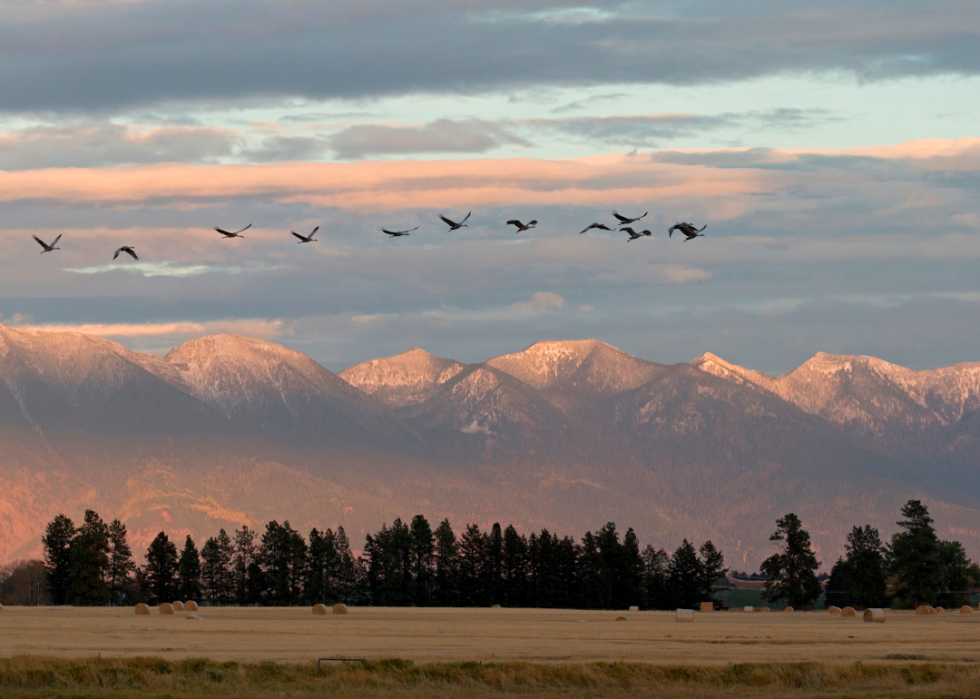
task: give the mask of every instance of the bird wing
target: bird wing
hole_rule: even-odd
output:
[[[706,223],[701,229],[698,229],[698,232],[701,232],[706,229],[707,225]],[[56,240],[55,242],[57,242]]]
[[[628,218],[621,215],[614,211],[612,215],[620,221],[624,223],[630,222]]]
[[[531,220],[528,225],[530,226],[534,226],[538,224],[538,221],[536,220]]]
[[[301,241],[305,241],[308,239],[292,230],[290,233]]]
[[[588,226],[580,232],[580,235],[583,234],[589,230],[590,230],[597,227],[597,224],[594,223]]]
[[[123,248],[124,251],[131,256],[136,260],[140,260],[139,259],[137,255],[133,249],[127,246],[127,247]]]
[[[235,232],[236,235],[249,229],[252,225],[251,223],[245,227]]]
[[[472,212],[470,211],[463,219],[460,223],[461,224],[465,223],[469,218]]]
[[[645,212],[642,216],[638,217],[635,219],[633,220],[639,220],[647,216],[649,212]]]
[[[51,243],[51,247],[53,247],[58,244],[59,241],[63,234],[59,234]]]
[[[316,226],[310,234],[308,239],[312,240],[314,235],[316,234],[319,229],[319,226]]]
[[[46,250],[50,248],[52,246],[49,246],[45,243],[39,238],[35,235],[32,234],[32,237]]]
[[[115,252],[112,259],[114,260],[117,259],[120,253],[123,249],[124,248],[120,248],[115,251]]]
[[[635,234],[634,230],[630,227],[624,227],[620,229],[620,232],[626,232],[631,235],[635,235]]]
[[[447,224],[451,226],[456,226],[457,224],[443,215],[440,214],[439,218]]]
[[[218,227],[215,227],[214,230],[225,236],[230,237],[232,237],[236,234],[222,229]]]
[[[520,221],[518,220],[510,220],[506,222],[506,225],[514,225],[518,227],[523,227]]]

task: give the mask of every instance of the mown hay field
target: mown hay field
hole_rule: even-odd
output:
[[[742,663],[903,663],[912,662],[973,663],[980,660],[980,614],[921,616],[908,612],[888,612],[885,624],[865,623],[860,616],[850,618],[832,617],[828,612],[762,613],[725,612],[695,613],[694,623],[676,623],[674,612],[616,612],[564,610],[482,609],[351,608],[347,615],[314,615],[310,608],[200,608],[197,619],[186,619],[186,612],[164,617],[154,608],[148,616],[137,616],[132,608],[7,608],[0,613],[0,659],[23,655],[69,658],[152,656],[167,659],[205,658],[222,662],[307,662],[317,657],[400,658],[420,663],[467,661],[553,663],[623,662],[705,667]],[[624,614],[626,622],[614,620]]]

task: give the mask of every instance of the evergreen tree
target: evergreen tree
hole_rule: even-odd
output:
[[[94,510],[86,510],[84,520],[72,542],[69,598],[76,606],[100,606],[108,604],[111,598],[107,580],[109,569],[109,531],[107,526]]]
[[[184,546],[178,564],[178,579],[177,596],[182,600],[197,600],[201,598],[201,562],[198,550],[190,535],[187,535]]]
[[[715,602],[713,595],[715,582],[726,579],[728,568],[724,566],[724,555],[708,540],[702,544],[699,551],[700,557],[699,584],[701,591],[699,601],[708,602]]]
[[[674,552],[670,560],[669,572],[674,599],[679,608],[688,609],[693,609],[700,603],[703,593],[702,581],[703,577],[703,571],[694,546],[685,539],[682,543]]]
[[[487,538],[480,530],[477,524],[468,524],[461,538],[459,545],[459,585],[460,601],[462,606],[487,606],[487,592],[484,585],[485,581],[484,568],[487,562]]]
[[[302,536],[291,527],[287,520],[281,525],[273,520],[267,524],[266,531],[262,536],[256,560],[263,568],[266,587],[271,603],[277,605],[289,605],[298,603],[301,598],[301,584],[305,571],[306,544]]]
[[[484,564],[481,572],[483,577],[482,586],[485,591],[485,601],[490,604],[501,604],[503,600],[502,588],[503,584],[502,574],[503,564],[503,536],[501,527],[499,523],[495,523],[486,537],[486,551]]]
[[[108,526],[109,554],[109,561],[107,583],[109,591],[110,603],[114,605],[120,605],[127,601],[132,604],[129,599],[132,595],[136,566],[132,556],[132,552],[127,540],[128,535],[126,526],[116,518]]]
[[[416,606],[427,606],[433,603],[435,591],[434,567],[435,563],[435,538],[429,523],[423,515],[416,515],[411,522],[411,539],[414,547],[412,553],[413,600]]]
[[[314,527],[310,532],[307,565],[307,575],[304,585],[304,595],[307,602],[314,604],[328,601],[327,591],[329,586],[329,576],[328,563],[333,559],[333,534],[327,530],[330,535],[322,534]]]
[[[70,585],[71,563],[72,559],[71,546],[77,531],[72,520],[63,514],[59,514],[46,526],[42,541],[44,549],[44,557],[47,569],[47,581],[52,603],[56,605],[67,604]]]
[[[177,594],[177,584],[178,556],[176,547],[169,539],[165,533],[161,531],[151,543],[147,551],[145,569],[145,583],[149,599],[154,604],[159,604],[175,601]]]
[[[240,605],[248,603],[257,603],[255,591],[264,589],[264,584],[257,582],[251,585],[248,580],[249,572],[255,562],[257,547],[255,543],[255,532],[249,529],[248,525],[243,525],[241,529],[236,530],[233,551],[234,586],[236,602]],[[219,546],[223,545],[219,533]]]
[[[866,608],[880,605],[886,594],[885,563],[884,549],[877,530],[869,525],[864,527],[854,526],[848,535],[844,558],[840,560],[833,566],[827,588],[828,599],[838,606],[857,606]]]
[[[239,581],[238,572],[235,566],[234,561],[237,549],[236,545],[223,527],[219,532],[216,542],[219,554],[218,558],[220,566],[217,572],[220,574],[217,603],[222,604],[230,604],[238,599],[238,589]],[[248,556],[250,562],[254,556],[254,546],[249,538],[252,533],[248,531],[248,536],[243,536],[242,544],[251,547]],[[244,571],[242,578],[242,603],[244,603]]]
[[[892,538],[891,551],[892,559],[890,573],[896,577],[895,592],[899,606],[916,608],[922,604],[930,604],[938,598],[941,591],[943,574],[940,565],[940,555],[939,542],[927,509],[919,500],[909,500],[901,510],[905,519],[897,523],[904,531],[896,533]]]
[[[503,558],[502,567],[504,603],[510,607],[523,607],[527,605],[528,568],[528,544],[526,538],[519,535],[514,527],[510,524],[505,530],[503,536]]]
[[[565,536],[559,541],[553,536],[555,559],[554,573],[557,587],[554,592],[555,596],[553,606],[559,608],[570,608],[577,603],[579,590],[578,577],[578,570],[580,550],[571,537]]]
[[[436,568],[435,577],[435,594],[437,602],[440,606],[454,606],[457,602],[457,583],[459,575],[459,553],[456,537],[448,519],[442,520],[435,533],[435,564]]]
[[[624,583],[623,588],[625,593],[624,608],[634,606],[646,607],[646,600],[644,580],[644,561],[640,549],[638,539],[633,529],[629,528],[624,537],[622,552],[624,567]]]
[[[969,605],[971,600],[969,590],[976,587],[980,581],[980,567],[969,559],[961,543],[957,541],[941,541],[939,545],[939,558],[942,575],[942,594],[939,601],[949,606],[964,604]]]
[[[207,539],[201,550],[201,576],[203,591],[206,598],[214,605],[219,603],[222,587],[222,582],[225,575],[225,567],[220,548],[216,539],[212,537]]]
[[[339,602],[350,604],[358,602],[359,598],[359,588],[364,577],[364,572],[360,563],[354,556],[350,548],[349,541],[343,526],[339,526],[334,536],[334,546],[336,554],[336,576],[334,584],[336,597]]]
[[[646,602],[647,608],[664,610],[676,608],[670,578],[670,557],[663,549],[655,550],[651,545],[647,545],[643,552]]]
[[[602,562],[601,575],[604,591],[603,597],[608,600],[606,608],[619,609],[628,608],[627,595],[624,586],[626,576],[624,552],[614,523],[609,522],[596,533],[596,543],[601,555]]]
[[[588,609],[608,609],[610,604],[609,589],[605,575],[605,565],[595,537],[591,532],[587,532],[582,539],[579,560],[579,584],[581,592],[580,607]]]
[[[770,602],[785,600],[788,605],[797,608],[809,608],[822,592],[821,586],[815,574],[819,565],[815,556],[811,549],[810,533],[803,529],[799,518],[792,512],[777,520],[777,531],[771,535],[770,541],[783,541],[782,552],[772,555],[763,562],[761,570],[767,577],[764,596]]]

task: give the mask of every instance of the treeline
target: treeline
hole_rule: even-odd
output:
[[[407,524],[400,519],[367,536],[362,554],[355,557],[344,529],[311,530],[307,538],[286,523],[269,522],[261,534],[244,526],[230,534],[223,529],[199,548],[188,535],[180,551],[163,531],[149,544],[143,567],[134,563],[124,524],[116,520],[106,525],[96,512],[88,510],[80,527],[61,514],[47,525],[43,541],[50,599],[55,604],[92,605],[122,605],[192,599],[216,605],[307,605],[321,602],[384,606],[505,606],[602,609],[691,607],[710,599],[715,582],[725,579],[724,557],[709,540],[697,548],[686,540],[671,554],[648,545],[643,550],[632,528],[621,536],[613,522],[577,540],[543,531],[526,536],[496,523],[486,532],[471,523],[458,537],[446,519],[433,531],[425,516],[417,515]]]

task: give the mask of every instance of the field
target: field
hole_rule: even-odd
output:
[[[136,616],[132,609],[8,608],[0,613],[0,659],[0,684],[16,696],[107,695],[132,696],[133,688],[175,696],[280,696],[280,691],[321,693],[325,681],[333,693],[345,696],[500,696],[515,693],[539,696],[638,696],[707,696],[746,692],[745,696],[967,696],[980,694],[980,614],[918,617],[908,612],[889,612],[885,625],[832,617],[827,613],[700,613],[693,624],[676,623],[671,612],[626,612],[627,622],[615,621],[618,612],[492,609],[403,609],[353,608],[347,616],[313,616],[309,609],[206,608],[199,611],[200,620],[186,619],[187,614]],[[315,658],[367,658],[368,665],[325,662],[322,679],[315,676]]]

